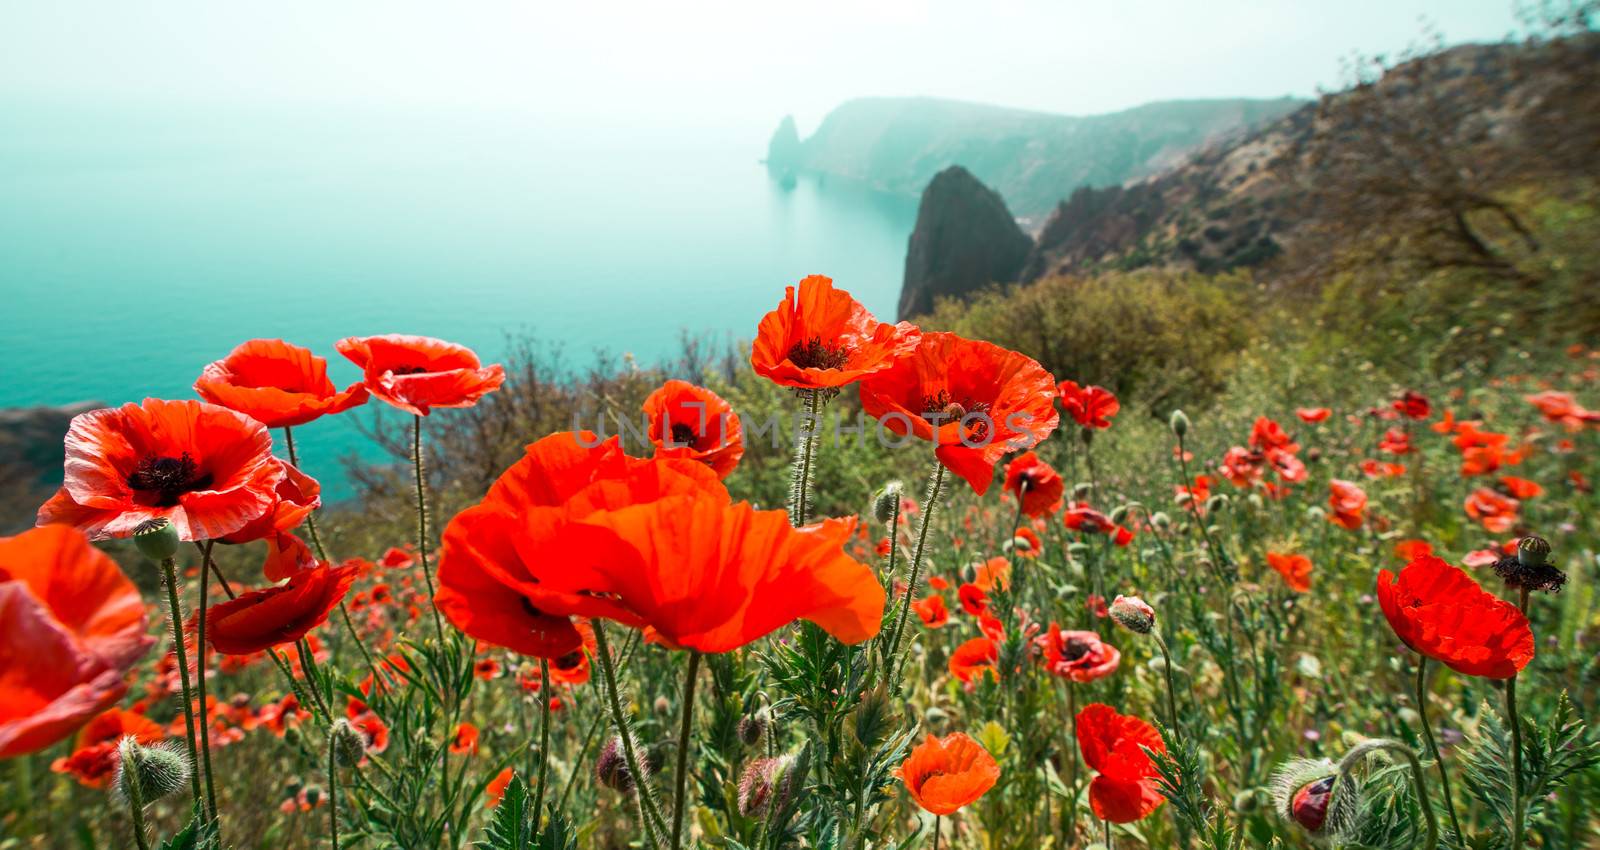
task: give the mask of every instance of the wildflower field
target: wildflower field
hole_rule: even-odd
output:
[[[1587,722],[1598,712],[1595,479],[1600,476],[1600,353],[1579,343],[1415,374],[1410,384],[1332,357],[1318,376],[1300,373],[1267,349],[1234,366],[1249,387],[1193,413],[1118,396],[997,344],[879,320],[826,277],[790,286],[734,367],[672,377],[647,371],[589,393],[574,430],[491,427],[538,375],[434,338],[396,335],[344,339],[331,347],[363,370],[359,384],[335,387],[319,352],[275,339],[251,340],[196,368],[195,399],[144,399],[72,420],[60,490],[37,509],[37,526],[0,542],[0,848],[988,848],[1586,848],[1600,843],[1600,744]],[[323,509],[317,470],[298,466],[293,435],[363,408],[393,407],[378,433],[398,462],[368,474],[365,503]]]

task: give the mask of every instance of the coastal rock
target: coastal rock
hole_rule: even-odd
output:
[[[949,167],[935,176],[923,193],[915,226],[910,238],[898,313],[901,320],[928,312],[939,297],[965,295],[991,283],[1007,283],[1016,281],[1033,243],[1017,224],[1000,195],[960,166]]]

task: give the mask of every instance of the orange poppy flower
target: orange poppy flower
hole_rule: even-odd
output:
[[[1165,743],[1157,731],[1148,723],[1136,717],[1120,714],[1107,705],[1095,703],[1085,707],[1077,716],[1077,738],[1085,763],[1097,773],[1090,785],[1090,802],[1096,817],[1114,823],[1128,823],[1137,821],[1151,814],[1166,801],[1157,788],[1157,772],[1153,761],[1143,748],[1166,753]]]
[[[1017,529],[1014,534],[1012,543],[1021,557],[1028,558],[1038,558],[1042,550],[1042,542],[1039,536],[1033,529],[1024,526]]]
[[[363,338],[351,337],[336,342],[336,349],[363,370],[365,385],[372,395],[408,413],[425,416],[434,408],[469,408],[485,395],[498,389],[506,377],[500,364],[484,367],[475,353],[469,348],[430,337],[390,334]]]
[[[1393,402],[1393,408],[1408,418],[1416,420],[1427,419],[1431,413],[1431,404],[1427,397],[1417,392],[1408,390]]]
[[[313,569],[296,574],[283,584],[241,594],[237,598],[211,606],[208,610],[207,638],[213,649],[221,653],[239,655],[262,651],[281,644],[294,642],[325,621],[329,613],[344,597],[357,575],[353,566],[333,567],[323,564]]]
[[[1043,664],[1054,675],[1080,683],[1085,683],[1105,677],[1116,670],[1120,661],[1120,653],[1115,647],[1103,641],[1094,631],[1061,630],[1053,621],[1047,632],[1035,639],[1035,644],[1043,649]]]
[[[1055,381],[1035,360],[987,342],[968,340],[951,333],[927,333],[913,354],[896,362],[889,370],[865,378],[860,386],[863,408],[891,432],[931,441],[939,462],[966,480],[977,494],[985,494],[992,482],[994,467],[1005,454],[1037,445],[1054,431],[1060,419],[1054,405]]]
[[[77,734],[72,753],[66,757],[57,759],[50,765],[53,772],[71,774],[81,785],[93,788],[104,788],[109,784],[118,766],[118,745],[123,737],[132,735],[140,744],[149,745],[161,742],[166,736],[163,727],[141,714],[111,708],[88,722]]]
[[[735,469],[744,452],[740,419],[729,404],[711,390],[680,380],[669,380],[644,400],[643,409],[649,420],[649,438],[655,446],[656,457],[689,459],[705,463],[724,479]]]
[[[1000,770],[994,758],[977,742],[963,733],[955,732],[941,739],[930,735],[912,751],[896,772],[914,801],[924,810],[937,816],[949,815],[977,801],[998,781]]]
[[[1110,391],[1097,386],[1081,386],[1070,379],[1059,383],[1057,389],[1064,409],[1081,427],[1095,429],[1110,428],[1111,420],[1120,410],[1120,403]]]
[[[0,582],[0,759],[39,751],[69,736],[91,718],[115,704],[127,691],[123,670],[109,666],[99,657],[86,653],[21,582]]]
[[[38,510],[38,524],[62,523],[76,526],[95,539],[130,536],[142,522],[161,517],[169,518],[183,540],[216,539],[235,532],[270,509],[284,470],[271,456],[271,439],[264,425],[239,413],[203,402],[146,399],[143,403],[92,411],[73,418],[66,436],[65,485]]]
[[[444,530],[436,597],[441,612],[467,635],[526,655],[555,658],[578,649],[583,642],[570,617],[602,616],[632,625],[642,624],[641,618],[615,599],[595,594],[590,568],[611,557],[636,562],[636,556],[609,533],[594,527],[573,527],[575,521],[597,511],[651,501],[665,496],[707,491],[726,501],[726,493],[713,470],[699,462],[678,459],[640,460],[625,456],[616,437],[601,442],[591,433],[562,432],[528,445],[526,455],[498,478],[482,502],[456,515]]]
[[[1367,504],[1367,495],[1364,490],[1352,482],[1334,478],[1330,483],[1329,505],[1332,510],[1329,519],[1344,528],[1354,530],[1361,527],[1364,521],[1364,516]]]
[[[1321,407],[1319,408],[1296,408],[1295,412],[1298,418],[1308,424],[1314,424],[1319,423],[1327,419],[1332,414],[1329,408]]]
[[[484,788],[485,804],[488,808],[497,807],[501,802],[514,776],[513,768],[506,767],[499,773]]]
[[[467,722],[461,722],[455,729],[448,748],[451,754],[476,754],[478,748],[479,730],[474,724]]]
[[[83,652],[103,660],[107,666],[126,669],[140,659],[155,641],[148,633],[146,608],[137,588],[110,557],[91,545],[82,533],[68,526],[54,525],[29,530],[13,537],[0,538],[0,587],[14,584],[45,610],[51,621]]]
[[[1377,595],[1382,611],[1398,638],[1414,651],[1434,659],[1463,674],[1498,679],[1512,678],[1535,657],[1535,640],[1525,615],[1514,605],[1482,589],[1467,573],[1431,554],[1412,561],[1397,576],[1388,569],[1380,570],[1377,581]]]
[[[1052,514],[1060,508],[1064,489],[1064,481],[1054,468],[1038,457],[1036,453],[1029,451],[1012,460],[1005,468],[1005,490],[1020,500],[1022,512],[1029,517],[1040,517]]]
[[[1283,554],[1267,551],[1266,558],[1270,567],[1281,575],[1289,588],[1298,593],[1306,593],[1310,591],[1312,564],[1309,558],[1302,554]]]
[[[948,624],[950,616],[944,598],[937,593],[912,603],[912,609],[918,616],[927,628],[940,628]]]
[[[887,596],[870,568],[843,551],[854,532],[854,519],[829,519],[797,530],[789,525],[785,510],[758,511],[747,503],[729,505],[725,495],[702,493],[591,514],[584,523],[608,529],[634,550],[634,557],[597,557],[595,592],[610,593],[647,622],[657,636],[674,646],[715,653],[736,649],[798,619],[807,619],[846,644],[860,643],[878,633]]]
[[[1481,487],[1470,493],[1463,505],[1466,513],[1481,524],[1487,531],[1498,534],[1505,533],[1514,528],[1519,520],[1520,502],[1491,488]]]
[[[998,646],[989,636],[971,638],[957,647],[951,654],[948,661],[949,671],[954,677],[970,688],[976,684],[976,680],[984,676],[998,680]]]
[[[917,347],[921,332],[908,322],[892,325],[878,321],[846,291],[834,288],[831,278],[812,274],[801,281],[798,288],[787,286],[784,301],[761,319],[751,353],[751,365],[756,373],[780,385],[804,389],[834,390],[891,367],[896,360],[911,353]]]
[[[276,339],[254,339],[241,344],[226,357],[205,367],[193,388],[203,400],[244,414],[271,428],[302,425],[325,415],[339,413],[366,402],[369,390],[359,382],[340,392],[328,378],[326,360],[304,348]]]

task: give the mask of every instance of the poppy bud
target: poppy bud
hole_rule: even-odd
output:
[[[664,696],[658,696],[654,702],[653,706],[656,713],[665,716],[670,712],[670,701]]]
[[[113,794],[125,803],[136,800],[142,806],[182,790],[188,783],[190,767],[187,756],[174,747],[164,744],[149,746],[141,745],[134,736],[129,735],[122,738],[118,745],[118,759],[112,786]]]
[[[1069,543],[1068,550],[1073,557],[1081,557],[1088,553],[1089,548],[1087,544],[1080,542]]]
[[[1111,618],[1119,624],[1133,632],[1140,634],[1149,634],[1155,626],[1156,616],[1153,608],[1138,597],[1119,596],[1114,599],[1109,611]]]
[[[1207,513],[1215,512],[1221,510],[1227,506],[1229,500],[1225,494],[1217,494],[1208,498],[1205,504],[1204,508]]]
[[[1126,519],[1130,509],[1128,505],[1120,505],[1112,510],[1108,517],[1113,524],[1122,525]]]
[[[1281,766],[1273,777],[1273,801],[1280,814],[1316,840],[1331,840],[1350,831],[1360,817],[1361,795],[1359,782],[1351,772],[1341,770],[1328,760],[1295,759]]]
[[[1164,512],[1155,512],[1150,517],[1151,524],[1156,530],[1164,531],[1171,527],[1171,518]]]
[[[741,776],[738,792],[738,807],[741,814],[746,817],[764,816],[771,807],[776,806],[779,811],[785,809],[793,798],[799,784],[799,778],[795,774],[792,757],[787,756],[780,758],[765,758],[749,762]]]
[[[888,483],[878,490],[873,499],[873,515],[877,522],[886,524],[894,520],[898,512],[900,502],[903,497],[903,484],[897,480]]]
[[[737,733],[740,740],[745,746],[754,747],[761,741],[770,724],[770,714],[769,709],[763,708],[753,713],[740,718],[737,728]]]
[[[1074,486],[1073,495],[1074,500],[1081,501],[1085,500],[1091,495],[1093,488],[1091,483],[1081,482]]]
[[[1184,411],[1180,410],[1174,410],[1170,417],[1169,422],[1171,429],[1180,439],[1184,437],[1189,429],[1190,422]]]
[[[1022,553],[1027,553],[1033,551],[1033,544],[1027,537],[1016,536],[1006,543],[1006,548],[1012,550]]]
[[[133,538],[136,546],[143,555],[150,560],[159,562],[174,557],[181,542],[177,530],[170,520],[164,517],[157,517],[140,523],[134,530]]]
[[[634,785],[632,776],[627,764],[620,738],[612,736],[602,748],[595,762],[595,772],[597,780],[605,786],[624,793],[632,792]]]
[[[363,758],[369,743],[367,736],[345,718],[339,718],[332,726],[329,733],[331,748],[335,761],[342,766],[349,767],[357,765]]]

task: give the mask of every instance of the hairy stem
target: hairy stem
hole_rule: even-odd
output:
[[[198,728],[200,749],[205,775],[205,788],[207,803],[213,820],[218,818],[209,740],[209,723],[204,715],[208,714],[206,644],[207,612],[211,555],[213,542],[209,540],[201,544],[202,558],[199,580],[199,603],[197,611],[197,633],[196,664],[198,699],[203,716]]]
[[[594,620],[593,626],[605,690],[614,726],[620,739],[627,767],[634,785],[634,796],[639,812],[640,823],[649,847],[656,848],[661,846],[661,834],[662,816],[654,798],[649,778],[637,753],[631,727],[624,709],[615,671],[603,625],[599,620]]]
[[[942,488],[945,467],[936,461],[919,519],[917,535],[911,560],[906,588],[886,656],[887,662],[892,665],[890,682],[892,691],[903,669],[904,659],[899,656],[901,642],[909,614],[912,600],[917,595],[921,574],[921,570],[926,543],[933,516]]]
[[[1421,850],[1434,850],[1438,845],[1438,834],[1437,819],[1427,792],[1424,772],[1415,751],[1400,742],[1388,739],[1368,739],[1354,747],[1339,761],[1338,770],[1342,777],[1350,775],[1354,767],[1370,753],[1381,750],[1397,753],[1406,759],[1411,769],[1414,788],[1418,799],[1419,806],[1424,814],[1427,838]]]
[[[429,604],[436,630],[436,636],[443,642],[443,629],[441,616],[434,598],[435,594],[428,557],[428,539],[424,460],[422,448],[422,415],[415,415],[414,420],[412,448],[415,479],[418,531],[418,554],[429,597]]]
[[[686,806],[689,765],[688,755],[690,750],[696,681],[701,659],[701,653],[691,648],[684,683],[681,711],[682,719],[676,756],[675,782],[676,786],[672,824],[671,847],[676,850],[680,849],[683,822]]]
[[[186,727],[186,742],[191,765],[198,765],[195,726],[188,668],[187,654],[182,631],[182,612],[179,592],[176,559],[168,557],[162,560],[163,575],[167,590],[167,597],[175,655],[179,671],[182,691],[182,704]],[[193,801],[196,808],[204,812],[198,769],[191,769],[190,782]]]
[[[539,763],[533,811],[534,825],[537,830],[542,816],[541,812],[548,782],[551,701],[550,692],[552,688],[549,673],[549,664],[548,659],[541,657],[539,661],[540,679],[540,698],[541,711]]]
[[[329,812],[330,839],[332,850],[339,850],[338,791],[336,751],[333,735],[328,735],[328,758]]]
[[[817,439],[818,417],[821,395],[820,391],[814,389],[800,390],[804,401],[804,419],[798,434],[791,474],[791,495],[790,512],[791,524],[796,527],[805,526],[809,517],[809,493]]]

